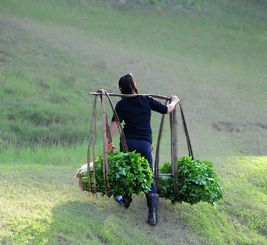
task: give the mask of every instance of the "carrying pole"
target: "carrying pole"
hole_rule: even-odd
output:
[[[159,184],[159,164],[160,158],[159,160],[160,153],[159,155],[160,149],[160,144],[162,136],[163,126],[164,128],[164,122],[165,114],[163,114],[161,118],[161,120],[159,128],[157,141],[155,155],[154,173],[155,183],[159,192],[160,187]],[[165,105],[167,105],[168,100],[167,102],[166,100]]]
[[[101,98],[102,116],[102,131],[103,149],[103,175],[106,188],[109,189],[108,176],[108,144],[107,131],[106,124],[107,126],[106,107],[106,97],[105,92],[104,90],[100,90],[101,94]]]
[[[168,101],[170,100],[170,97],[165,96],[161,95],[149,94],[126,94],[110,93],[106,92],[107,95],[110,96],[126,98],[132,98],[138,96],[148,96],[158,99],[160,99]],[[101,92],[99,92],[100,90],[97,92],[89,92],[90,95],[101,95]]]
[[[176,108],[175,108],[170,115],[170,120],[171,138],[171,157],[172,173],[173,177],[174,193],[176,196],[178,193],[178,189],[177,185],[178,181],[178,177],[177,160],[177,121],[176,112]]]
[[[188,131],[186,122],[184,114],[181,103],[179,101],[179,104],[181,115],[183,126],[185,134],[188,150],[189,157],[190,156],[191,156],[193,160],[194,158],[193,152],[190,139]]]

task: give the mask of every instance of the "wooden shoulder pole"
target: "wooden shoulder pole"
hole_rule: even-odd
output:
[[[170,115],[170,120],[171,138],[171,157],[172,171],[174,188],[174,192],[177,196],[178,192],[178,188],[177,185],[178,181],[178,177],[177,160],[177,154],[178,156],[177,147],[177,122],[176,111],[176,107]]]
[[[101,90],[101,99],[102,117],[102,132],[103,150],[103,175],[106,188],[108,188],[108,143],[106,125],[107,125],[106,106],[106,96],[104,90]]]
[[[135,97],[139,95],[144,96],[150,96],[156,99],[162,99],[168,101],[170,100],[170,97],[165,96],[161,95],[149,94],[124,94],[112,93],[108,93],[108,92],[106,93],[110,96],[121,97],[126,98],[130,98]],[[90,95],[101,95],[101,92],[97,91],[99,92],[89,92]]]
[[[161,120],[159,129],[158,134],[156,149],[155,154],[155,160],[154,175],[155,181],[158,191],[160,190],[159,181],[159,161],[160,149],[160,145],[162,134],[164,122],[165,114],[163,114]]]

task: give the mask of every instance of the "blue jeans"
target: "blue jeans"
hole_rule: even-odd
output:
[[[127,143],[129,151],[134,151],[134,150],[138,153],[139,153],[147,159],[151,168],[152,172],[153,170],[152,152],[152,147],[150,142],[145,140],[133,139],[127,139]],[[157,193],[157,189],[155,183],[152,183],[151,188],[151,193]]]

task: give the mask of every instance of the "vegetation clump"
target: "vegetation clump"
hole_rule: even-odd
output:
[[[151,169],[147,160],[142,156],[134,151],[132,152],[117,152],[108,154],[109,167],[108,176],[108,181],[110,188],[106,188],[104,181],[103,172],[103,156],[98,156],[95,162],[96,170],[96,191],[108,196],[125,195],[138,194],[142,192],[148,192],[150,189],[153,182],[153,175]],[[82,183],[84,190],[88,190],[88,175],[87,171],[81,172]],[[92,188],[94,187],[94,180],[92,168],[91,167],[90,176],[90,180]]]
[[[178,181],[177,183],[178,193],[174,195],[173,179],[171,173],[172,171],[171,164],[167,162],[162,165],[160,169],[159,179],[160,189],[160,194],[166,198],[171,200],[172,203],[179,202],[185,202],[193,204],[203,201],[213,205],[217,201],[223,197],[223,187],[219,184],[217,175],[213,169],[212,163],[208,161],[198,160],[193,160],[192,157],[185,156],[177,160],[178,174]]]

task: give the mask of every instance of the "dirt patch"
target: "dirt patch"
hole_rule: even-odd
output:
[[[234,124],[234,123],[222,121],[223,122],[213,123],[212,122],[212,127],[217,131],[221,132],[238,133],[242,132],[243,130],[244,132],[244,127]]]
[[[253,125],[261,129],[267,130],[267,124],[264,124],[260,122],[256,123]]]
[[[101,234],[97,234],[96,236],[101,243],[104,244],[108,244],[108,242]]]
[[[146,223],[148,212],[146,201],[145,197],[138,196],[134,196],[132,206],[124,212],[119,206],[117,211],[116,216],[128,223],[132,224],[132,225],[136,230],[140,230],[141,233],[145,233],[155,241],[159,241],[159,244],[179,245],[186,244],[194,244],[198,245],[201,244],[205,244],[205,240],[200,236],[195,234],[188,225],[180,217],[175,214],[175,206],[171,205],[171,203],[161,198],[159,203],[158,212],[158,224],[155,226],[151,226]]]
[[[6,59],[5,58],[0,56],[0,64],[2,64],[6,63]]]
[[[254,123],[240,124],[224,121],[220,121],[222,122],[212,123],[212,127],[217,131],[219,132],[236,133],[240,133],[248,131],[254,128],[265,130],[267,130],[267,124],[264,124],[260,122]]]
[[[204,6],[203,2],[202,1],[196,2],[197,1],[173,0],[166,1],[160,0],[133,0],[129,1],[125,0],[102,0],[102,2],[108,6],[115,8],[121,11],[123,11],[131,9],[150,9],[152,8],[160,10],[170,10],[174,11],[181,10],[188,10],[192,11],[201,10]],[[82,4],[86,4],[85,0],[80,0],[81,5]]]
[[[8,56],[4,51],[0,50],[0,64],[3,64],[7,62],[7,61],[6,57]]]
[[[47,90],[45,89],[49,89],[49,85],[42,79],[39,79],[38,78],[37,83],[40,87],[41,88]]]

